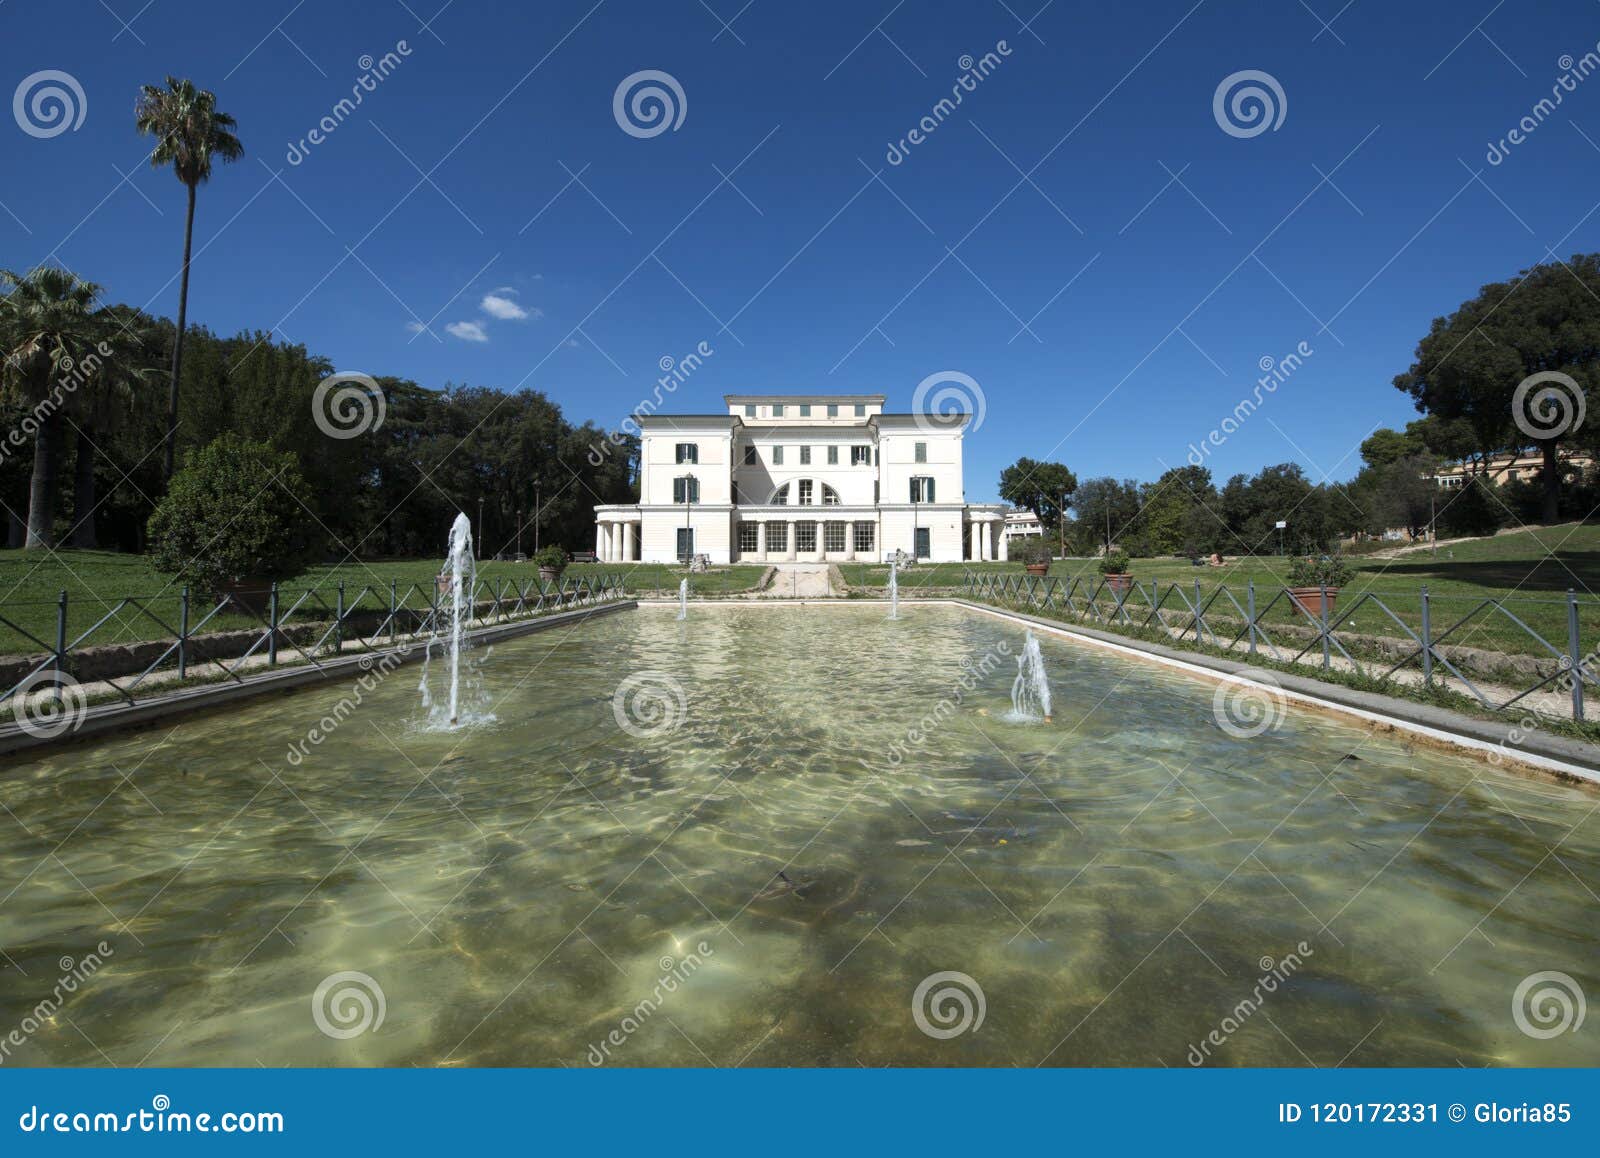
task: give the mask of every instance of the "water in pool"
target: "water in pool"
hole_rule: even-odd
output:
[[[1051,724],[1009,719],[1023,630],[998,618],[948,606],[830,607],[638,608],[496,646],[481,668],[492,721],[454,732],[430,730],[407,668],[359,695],[333,684],[11,763],[0,774],[0,1034],[19,1026],[3,1064],[306,1065],[1563,1065],[1600,1063],[1600,1025],[1562,1033],[1561,995],[1600,994],[1600,794],[1509,773],[1336,718],[1291,710],[1255,737],[1218,726],[1213,684],[1043,635],[1040,641],[1054,707]]]

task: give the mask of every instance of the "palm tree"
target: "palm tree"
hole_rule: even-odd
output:
[[[102,360],[95,344],[103,338],[105,322],[94,309],[101,288],[65,270],[41,267],[26,275],[0,270],[0,284],[10,291],[0,302],[0,388],[12,400],[31,410],[23,426],[35,436],[25,547],[53,547],[55,506],[64,409],[82,383],[85,373],[92,374]]]
[[[214,157],[229,163],[243,157],[243,146],[234,134],[235,118],[217,110],[214,93],[196,89],[191,81],[167,76],[166,87],[143,85],[136,109],[136,126],[139,132],[158,139],[150,157],[153,167],[170,165],[187,190],[187,209],[179,306],[170,380],[164,471],[169,480],[173,472],[181,368],[197,186],[210,178]]]

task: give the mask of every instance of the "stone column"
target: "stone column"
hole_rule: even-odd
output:
[[[604,557],[605,543],[605,523],[597,521],[596,527],[595,554],[596,559],[603,561]]]
[[[794,562],[797,558],[797,520],[792,519],[787,521],[788,536],[787,543],[787,559]]]
[[[623,560],[630,562],[634,560],[636,552],[636,524],[630,520],[624,524],[624,547]]]
[[[980,556],[979,543],[979,525],[974,521],[968,525],[969,555],[969,561],[978,561]]]

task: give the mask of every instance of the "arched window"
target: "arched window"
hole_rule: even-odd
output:
[[[836,506],[841,505],[839,496],[836,490],[824,482],[821,487],[823,499],[823,505],[827,505]]]
[[[790,485],[786,483],[774,490],[770,501],[770,505],[788,505]]]

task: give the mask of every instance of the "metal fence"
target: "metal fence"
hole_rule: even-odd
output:
[[[243,682],[240,669],[289,663],[321,667],[324,660],[351,653],[373,653],[430,637],[444,610],[437,585],[391,582],[387,586],[368,584],[356,589],[343,583],[285,592],[277,584],[252,592],[238,592],[197,603],[187,586],[179,592],[174,623],[165,609],[171,597],[131,596],[119,599],[89,627],[69,639],[69,594],[63,590],[55,604],[53,639],[43,640],[0,607],[0,625],[37,647],[38,652],[12,658],[12,672],[26,671],[0,695],[0,704],[43,691],[60,697],[61,687],[94,682],[129,704],[137,702],[135,692],[154,677],[157,685],[198,677]],[[623,576],[605,573],[554,582],[478,581],[474,590],[468,627],[479,628],[624,598]],[[155,629],[157,638],[127,641],[130,621]],[[245,618],[247,627],[223,627]],[[124,638],[105,640],[114,631]]]
[[[1600,633],[1591,629],[1587,651],[1583,640],[1586,616],[1591,625],[1600,603],[1580,599],[1571,589],[1558,599],[1435,596],[1421,586],[1411,606],[1397,596],[1364,592],[1340,605],[1336,588],[1258,587],[1250,580],[1241,592],[1219,583],[1206,592],[1200,584],[1152,581],[1147,586],[1108,577],[1068,579],[966,570],[961,589],[976,600],[1046,611],[1107,627],[1158,630],[1179,646],[1202,644],[1252,657],[1265,653],[1280,663],[1347,669],[1376,680],[1400,680],[1430,689],[1449,686],[1452,680],[1487,709],[1506,712],[1546,689],[1570,704],[1571,719],[1585,720],[1585,686],[1600,685]],[[1474,633],[1508,634],[1514,646],[1477,645],[1503,662],[1487,664],[1465,652]],[[1565,629],[1554,642],[1527,622],[1533,608],[1543,620],[1564,620]],[[1358,613],[1379,623],[1382,635],[1350,629]]]

